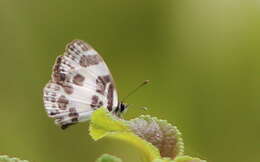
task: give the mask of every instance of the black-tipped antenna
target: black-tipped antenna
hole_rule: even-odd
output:
[[[133,94],[139,89],[150,82],[149,80],[146,80],[139,85],[132,91],[129,93],[128,94],[128,95],[123,98],[122,101],[123,102],[130,96]]]

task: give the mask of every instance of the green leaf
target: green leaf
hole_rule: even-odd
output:
[[[176,160],[174,160],[167,158],[157,159],[152,162],[207,162],[204,160],[202,160],[198,158],[194,158],[189,156],[179,156],[174,159]]]
[[[5,155],[0,155],[0,162],[30,162],[26,160],[21,160],[17,158],[10,158],[9,156]]]
[[[111,155],[107,154],[103,154],[100,158],[98,158],[96,162],[122,162],[122,160],[121,159]]]
[[[106,108],[101,108],[92,113],[90,128],[90,133],[91,137],[95,140],[97,140],[104,137],[104,136],[109,135],[114,133],[123,132],[130,132],[130,131],[126,123],[122,120],[116,118],[109,113]]]
[[[163,158],[159,159],[155,159],[153,162],[175,162],[175,161],[169,158]]]
[[[132,131],[137,135],[143,139],[151,143],[158,148],[162,157],[168,157],[172,159],[183,154],[184,146],[180,131],[174,126],[170,124],[165,120],[161,120],[155,117],[152,117],[148,115],[143,115],[139,117],[128,122]]]
[[[198,158],[194,158],[189,156],[178,156],[180,157],[175,157],[177,158],[173,161],[176,162],[206,162],[206,160],[202,160]]]
[[[155,159],[160,158],[160,155],[159,150],[150,143],[141,138],[133,133],[129,126],[129,125],[125,120],[119,119],[109,113],[106,108],[101,108],[93,112],[91,119],[90,126],[90,133],[91,137],[95,140],[97,140],[106,136],[107,137],[113,138],[125,141],[132,144],[138,148],[143,153],[144,159],[144,160],[149,162]]]
[[[161,157],[168,157],[172,159],[183,154],[183,141],[181,137],[181,134],[178,129],[167,122],[168,121],[158,119],[155,117],[145,116],[143,115],[139,117],[129,121],[117,118],[110,113],[108,111],[106,108],[101,108],[93,112],[91,120],[90,129],[90,134],[93,139],[97,140],[104,137],[108,137],[122,140],[132,144],[141,150],[144,156],[144,160],[148,161],[152,161],[156,159],[160,159],[164,161],[172,161],[169,159],[161,159]]]

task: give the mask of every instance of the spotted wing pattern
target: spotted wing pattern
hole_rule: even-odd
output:
[[[107,66],[100,55],[88,44],[80,40],[75,40],[67,45],[63,56],[58,57],[53,68],[52,78],[44,88],[44,105],[49,117],[55,118],[55,123],[59,125],[63,128],[65,128],[69,125],[79,122],[85,121],[90,119],[91,113],[102,106],[106,107],[110,111],[114,110],[118,104],[118,96],[112,76]]]

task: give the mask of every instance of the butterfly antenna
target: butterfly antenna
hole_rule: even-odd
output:
[[[130,104],[129,103],[128,108],[130,107],[134,107],[133,106],[136,108],[140,109],[144,111],[148,111],[148,107],[144,106],[138,107],[134,106],[136,105]]]
[[[128,94],[128,95],[123,98],[122,101],[123,102],[130,96],[140,89],[142,87],[145,85],[146,85],[151,81],[148,80],[146,80],[140,84],[133,90],[129,93]]]

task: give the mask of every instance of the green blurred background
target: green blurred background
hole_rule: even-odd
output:
[[[100,154],[109,153],[121,157],[127,162],[133,162],[138,160],[137,151],[128,145],[119,141],[103,140],[94,143],[88,134],[88,123],[76,125],[65,131],[60,130],[46,114],[42,102],[42,89],[50,78],[52,66],[57,56],[63,53],[65,44],[76,38],[86,40],[101,53],[112,71],[121,97],[125,95],[143,80],[150,79],[152,83],[130,98],[128,102],[138,106],[148,106],[150,111],[146,112],[136,108],[130,108],[125,117],[129,119],[142,114],[150,114],[166,120],[177,125],[183,134],[186,153],[206,159],[210,162],[260,162],[260,156],[260,65],[260,2],[255,0],[220,0],[216,1],[200,0],[193,1],[185,0],[101,0],[97,1],[31,0],[0,0],[0,53],[1,57],[0,70],[1,75],[0,86],[0,153],[19,157],[35,162],[93,162]]]

